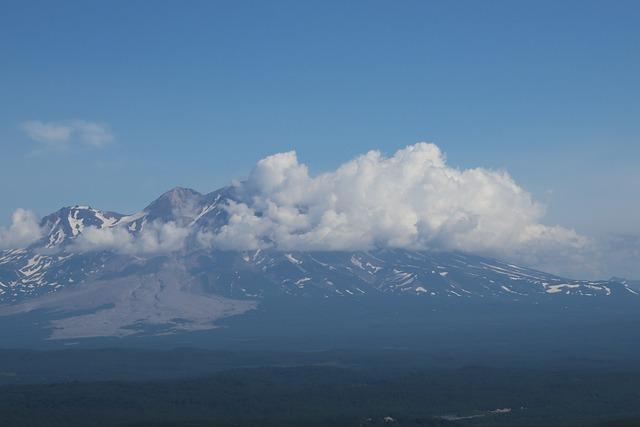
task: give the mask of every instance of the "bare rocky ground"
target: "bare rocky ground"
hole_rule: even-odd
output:
[[[145,328],[156,328],[158,333],[212,329],[216,327],[215,320],[244,313],[255,308],[258,303],[248,300],[239,300],[203,293],[194,279],[187,274],[181,265],[170,263],[162,268],[158,273],[89,282],[78,287],[14,305],[0,308],[0,316],[4,316],[27,313],[40,310],[53,312],[51,323],[53,330],[50,339],[62,339],[113,336],[119,337],[133,335]]]

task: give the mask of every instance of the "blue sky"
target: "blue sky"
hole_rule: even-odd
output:
[[[123,212],[133,212],[176,184],[207,192],[247,175],[254,162],[268,154],[294,149],[313,172],[328,170],[372,148],[388,153],[419,141],[435,142],[446,154],[450,165],[463,168],[479,166],[506,170],[549,209],[544,222],[574,228],[583,233],[640,234],[640,25],[640,3],[632,1],[417,2],[279,2],[158,2],[136,1],[88,2],[6,2],[0,15],[0,195],[0,223],[7,223],[14,208],[25,207],[44,215],[64,205],[80,203]],[[29,137],[25,122],[104,124],[111,138],[103,144],[83,143],[83,134],[76,129],[65,148],[51,148]]]

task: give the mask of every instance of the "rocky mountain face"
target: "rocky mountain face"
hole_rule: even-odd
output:
[[[571,280],[498,260],[462,253],[382,249],[364,252],[289,252],[261,250],[239,252],[206,249],[195,240],[198,233],[217,233],[229,220],[227,206],[235,197],[233,188],[225,188],[206,194],[183,188],[174,188],[140,211],[129,216],[82,206],[66,207],[42,219],[43,238],[28,247],[0,251],[0,315],[8,316],[38,310],[55,313],[52,338],[132,335],[150,325],[166,331],[210,329],[217,318],[241,314],[256,307],[264,298],[282,295],[324,298],[357,298],[369,295],[398,295],[412,298],[509,301],[587,298],[638,298],[640,291],[639,283],[620,279],[603,281]],[[87,230],[116,230],[135,238],[154,225],[173,223],[189,232],[184,244],[178,249],[162,254],[144,254],[114,250],[108,246],[88,249],[79,244]]]

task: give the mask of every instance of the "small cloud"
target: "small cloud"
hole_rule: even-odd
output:
[[[0,227],[0,249],[19,248],[25,247],[42,237],[43,231],[40,226],[37,216],[32,211],[19,208],[13,213],[10,227]]]
[[[87,227],[78,237],[72,246],[74,250],[85,252],[100,250],[112,250],[120,253],[134,255],[163,254],[181,250],[184,246],[190,231],[188,228],[179,226],[174,221],[166,222],[157,220],[146,224],[138,235],[134,235],[122,226],[100,228],[96,227]]]
[[[75,121],[73,124],[74,131],[77,135],[81,143],[88,146],[99,148],[113,141],[114,138],[108,126],[104,124],[86,121]]]
[[[76,143],[95,148],[99,148],[113,141],[114,138],[108,125],[96,122],[80,120],[57,122],[45,122],[34,120],[21,123],[21,128],[30,139],[37,142],[50,149],[67,149],[71,145]]]
[[[29,121],[22,123],[21,127],[30,139],[47,145],[52,148],[66,146],[70,140],[72,129],[70,126],[54,123],[48,123],[37,121]]]

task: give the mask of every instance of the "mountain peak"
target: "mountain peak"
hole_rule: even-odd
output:
[[[186,187],[176,186],[165,192],[158,199],[165,198],[169,198],[172,200],[178,200],[191,197],[199,197],[203,195],[196,190]]]
[[[178,186],[171,189],[164,193],[158,198],[146,207],[144,211],[148,213],[150,219],[158,219],[169,220],[177,216],[188,216],[187,213],[193,210],[202,197],[202,194],[192,189]]]

